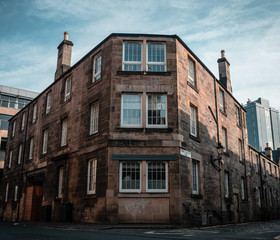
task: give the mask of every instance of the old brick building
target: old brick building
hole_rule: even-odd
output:
[[[267,207],[268,211],[274,210],[276,217],[278,205],[278,196],[279,166],[261,154],[265,164],[271,164],[275,177],[268,176],[266,180],[272,190],[264,190],[263,180],[258,173],[250,171],[253,165],[250,152],[258,152],[248,146],[245,110],[232,95],[229,64],[222,50],[222,57],[218,61],[220,76],[219,81],[178,36],[173,35],[125,34],[111,34],[79,61],[71,68],[71,50],[73,45],[66,32],[64,39],[58,47],[58,59],[54,82],[27,106],[11,119],[8,142],[8,152],[13,152],[12,157],[7,154],[3,181],[6,187],[2,189],[3,199],[3,218],[7,220],[69,220],[85,222],[137,222],[178,223],[186,225],[205,225],[256,220],[262,216],[261,206],[270,201],[262,194],[256,194],[259,189],[275,200]],[[22,115],[26,116],[26,123],[22,124]],[[21,145],[22,155],[17,154]],[[218,150],[222,150],[224,154],[218,154]]]

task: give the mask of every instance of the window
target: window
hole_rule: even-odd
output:
[[[147,53],[148,51],[147,58],[147,71],[152,71],[161,72],[166,71],[165,49],[165,44],[159,43],[148,43],[147,46]]]
[[[191,85],[196,86],[195,77],[195,63],[189,56],[188,61],[188,80]]]
[[[12,158],[13,154],[12,150],[10,150],[9,155],[8,169],[9,168],[11,168]]]
[[[97,164],[97,160],[89,160],[88,163],[88,173],[87,190],[87,194],[95,194],[96,190],[96,174]]]
[[[245,186],[244,177],[241,177],[241,200],[245,200]]]
[[[276,179],[278,176],[277,172],[277,168],[278,167],[274,166],[274,171]]]
[[[90,112],[90,135],[95,133],[98,132],[98,128],[99,112],[99,104],[97,103],[95,103],[91,105]]]
[[[1,93],[0,98],[0,104],[1,102],[0,106],[2,107],[13,108],[17,108],[16,105],[16,99],[17,101],[16,97],[9,96],[3,95]]]
[[[33,112],[32,119],[32,123],[35,123],[37,116],[37,103],[35,103],[33,107]]]
[[[195,194],[199,194],[199,178],[198,174],[199,162],[197,161],[193,161],[192,164],[192,193]]]
[[[3,161],[4,163],[6,156],[6,152],[7,138],[2,137],[1,139],[0,150],[0,161]]]
[[[9,124],[9,119],[13,116],[2,114],[0,114],[0,130],[8,130]]]
[[[139,162],[121,162],[120,165],[120,192],[140,192],[141,188],[141,167]]]
[[[62,198],[62,194],[63,178],[63,167],[61,167],[59,168],[58,177],[58,193],[57,197],[60,198]]]
[[[93,77],[92,82],[98,81],[101,77],[101,66],[102,58],[100,53],[99,55],[98,55],[94,58],[93,65]]]
[[[272,173],[272,170],[271,163],[268,163],[268,172],[271,176]]]
[[[227,132],[225,128],[222,128],[222,138],[224,150],[225,154],[227,151]]]
[[[141,126],[141,95],[131,94],[123,94],[122,97],[122,110],[121,125],[123,126],[127,126],[136,127]]]
[[[51,92],[49,92],[46,97],[46,113],[47,115],[50,111],[51,105]]]
[[[14,201],[16,202],[17,201],[18,191],[18,186],[15,186],[14,197]]]
[[[225,180],[225,198],[229,198],[229,172],[225,171],[225,176],[224,174]]]
[[[263,175],[266,175],[266,166],[265,159],[263,159]]]
[[[259,186],[257,189],[257,196],[258,200],[257,203],[258,207],[261,207],[261,189]]]
[[[44,130],[43,135],[43,141],[42,152],[43,154],[47,153],[48,139],[48,130]]]
[[[146,181],[147,187],[146,191],[149,192],[167,192],[167,184],[168,186],[167,177],[167,163],[163,162],[148,162],[147,165]]]
[[[197,108],[192,105],[190,107],[190,134],[195,137],[199,136],[198,135],[197,130]]]
[[[71,88],[71,78],[67,78],[65,81],[65,88],[64,101],[66,101],[70,100]]]
[[[8,200],[9,184],[7,181],[6,185],[5,198],[5,202],[9,201]]]
[[[123,70],[126,71],[142,71],[142,45],[141,43],[131,42],[125,42],[123,45]]]
[[[21,98],[13,97],[14,96],[9,96],[1,94],[0,95],[0,106],[3,107],[17,109],[21,109],[25,106],[30,102],[30,100]]]
[[[242,142],[239,138],[238,140],[239,150],[239,160],[242,161],[243,160],[242,151]]]
[[[219,94],[220,92],[220,110],[223,112],[225,112],[225,107],[224,94],[224,90],[223,92],[220,88]]]
[[[63,120],[62,123],[61,138],[61,146],[65,146],[67,143],[67,130],[68,120],[67,118]]]
[[[237,126],[241,126],[241,121],[240,116],[241,118],[240,109],[240,108],[236,106],[236,114]]]
[[[164,127],[167,125],[166,116],[166,110],[167,106],[166,101],[166,95],[156,94],[150,94],[146,96],[148,100],[147,103],[147,126],[158,127]]]
[[[19,145],[18,156],[18,164],[22,163],[21,162],[22,154],[22,144]]]
[[[24,112],[22,115],[22,120],[21,124],[22,122],[21,126],[21,130],[24,130],[25,125],[25,121],[26,115]]]
[[[12,132],[12,137],[16,136],[15,135],[16,124],[16,120],[13,121]]]
[[[30,139],[29,154],[29,160],[32,160],[33,156],[34,141],[34,139],[32,138]]]
[[[256,163],[256,172],[259,172],[259,161],[258,154],[255,155]]]

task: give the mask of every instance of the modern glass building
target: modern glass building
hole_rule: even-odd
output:
[[[9,123],[9,119],[25,106],[33,99],[37,96],[38,96],[38,93],[21,89],[0,85],[0,187],[1,185],[2,173],[4,165],[5,155],[6,151],[7,135]]]
[[[246,115],[248,135],[248,140],[250,145],[259,150],[262,151],[264,150],[267,144],[274,150],[280,147],[280,124],[279,111],[271,107],[268,100],[261,98],[256,99],[258,100],[252,101],[248,100],[247,103],[244,107],[247,110]]]

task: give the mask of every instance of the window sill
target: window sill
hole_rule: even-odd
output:
[[[92,134],[88,134],[86,138],[87,140],[90,139],[94,138],[98,136],[99,136],[99,132],[99,131]]]
[[[226,112],[220,109],[220,111],[223,115],[227,117],[227,116]]]
[[[200,138],[198,137],[196,137],[190,134],[189,137],[193,140],[199,143],[201,142]]]
[[[165,193],[161,192],[153,192],[155,193],[148,192],[150,193],[145,192],[141,193],[143,192],[134,192],[136,193],[131,192],[123,193],[125,192],[120,192],[119,194],[118,192],[118,197],[121,198],[129,198],[142,197],[140,198],[149,197],[161,198],[164,197],[170,197],[170,194],[166,192]],[[142,196],[139,196],[140,195]]]
[[[229,197],[225,197],[224,200],[226,203],[231,203],[229,204],[233,203],[231,198]]]
[[[139,128],[135,127],[135,128],[117,127],[116,130],[116,131],[123,132],[149,132],[147,133],[154,132],[169,133],[173,132],[173,128],[150,128],[152,127],[148,128]]]
[[[64,98],[62,103],[60,104],[63,105],[64,105],[71,101],[71,96],[70,98],[66,100]]]
[[[93,80],[91,79],[88,84],[88,88],[92,88],[94,86],[102,80],[102,78],[99,79],[95,81],[91,81]]]
[[[203,199],[203,195],[201,194],[191,194],[191,198],[199,199]]]
[[[224,155],[228,157],[230,157],[230,154],[227,152],[223,152],[222,156],[223,155]]]
[[[142,71],[126,71],[120,70],[116,72],[118,73],[116,74],[121,75],[156,75],[171,76],[171,72],[169,71],[162,72]]]
[[[198,93],[199,93],[199,91],[196,86],[195,86],[191,83],[188,81],[187,84],[194,90]]]

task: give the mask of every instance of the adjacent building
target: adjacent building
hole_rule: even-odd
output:
[[[273,150],[277,150],[277,148],[280,148],[280,118],[279,111],[271,107],[268,100],[261,98],[256,99],[258,100],[252,101],[248,100],[246,105],[244,107],[246,110],[246,118],[248,123],[251,123],[247,125],[248,133],[248,140],[250,145],[259,150],[263,152],[267,145],[268,144]]]
[[[6,152],[6,148],[8,132],[9,119],[28,104],[33,99],[39,94],[37,93],[21,89],[0,85],[0,190],[1,188],[1,183],[3,171]]]
[[[2,192],[2,215],[4,220],[42,220],[88,222],[133,223],[172,223],[197,226],[260,220],[264,215],[265,209],[272,210],[278,217],[279,196],[279,165],[248,145],[245,110],[232,94],[229,64],[224,51],[218,61],[220,80],[216,79],[211,72],[177,35],[129,34],[111,34],[71,67],[71,52],[73,44],[65,32],[64,39],[58,46],[57,68],[54,82],[22,110],[10,119],[9,132]],[[259,157],[259,167],[263,166],[263,171],[251,172],[254,165],[252,158],[257,153]],[[266,186],[262,185],[262,174],[268,176]],[[274,198],[270,205],[269,198]]]

